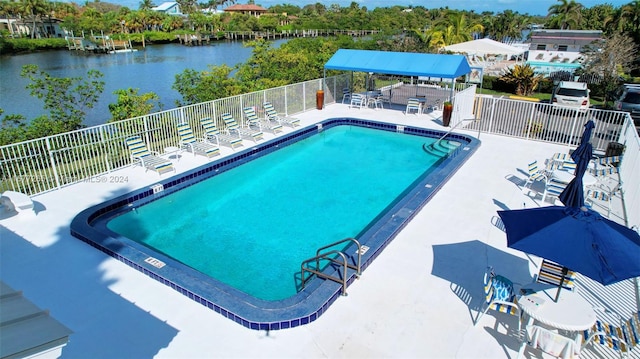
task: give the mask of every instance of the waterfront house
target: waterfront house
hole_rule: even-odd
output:
[[[537,72],[547,74],[557,71],[565,71],[572,72],[579,68],[584,60],[582,53],[586,46],[602,39],[602,31],[596,30],[568,30],[546,29],[538,29],[532,31],[531,35],[528,41],[529,47],[527,61]]]
[[[225,12],[234,13],[247,14],[252,16],[259,17],[267,12],[268,10],[260,6],[251,4],[235,4],[224,9]]]
[[[180,6],[177,2],[165,2],[160,5],[153,8],[151,10],[171,15],[182,15],[181,11]]]

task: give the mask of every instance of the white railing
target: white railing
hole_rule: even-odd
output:
[[[32,195],[52,190],[124,167],[131,163],[124,141],[128,137],[140,134],[151,150],[163,152],[165,147],[174,146],[179,142],[175,124],[186,122],[190,124],[197,137],[203,137],[203,130],[199,122],[200,118],[209,117],[216,120],[220,128],[224,128],[220,115],[226,112],[230,113],[240,122],[244,122],[243,107],[254,106],[259,113],[264,101],[270,101],[278,111],[292,115],[316,108],[316,93],[320,88],[324,90],[325,105],[342,101],[342,88],[349,87],[349,74],[339,76],[314,80],[183,107],[66,133],[0,147],[0,191],[12,190]],[[610,143],[621,144],[627,147],[620,170],[629,225],[640,225],[640,187],[637,183],[640,176],[640,142],[631,118],[627,113],[592,109],[582,112],[542,103],[475,95],[475,86],[456,86],[455,108],[452,117],[453,124],[463,121],[458,127],[474,131],[566,145],[568,149],[578,145],[586,120],[595,119],[595,126],[592,142],[596,153],[606,154]],[[410,93],[402,94],[403,86],[393,90],[399,96],[414,96],[416,92],[426,90],[406,86]],[[464,121],[474,117],[474,121]],[[439,96],[441,91],[432,95]]]
[[[591,141],[595,154],[607,155],[624,145],[624,154],[620,167],[620,177],[622,184],[627,225],[630,227],[636,225],[640,226],[640,187],[638,183],[640,179],[640,140],[632,119],[628,113],[595,109],[583,111],[555,106],[551,104],[477,95],[475,99],[474,112],[475,121],[471,121],[465,125],[464,129],[537,141],[566,145],[568,150],[577,146],[587,121],[593,118],[595,125]]]
[[[140,135],[151,151],[163,152],[165,147],[176,146],[179,142],[176,125],[185,122],[190,124],[196,136],[203,137],[203,130],[199,120],[205,117],[210,117],[218,122],[219,128],[225,129],[220,116],[226,112],[231,113],[239,123],[243,123],[244,117],[242,109],[253,105],[258,111],[262,111],[264,101],[270,101],[279,113],[294,114],[316,108],[316,91],[324,87],[325,103],[332,103],[336,100],[334,94],[342,95],[342,88],[348,87],[349,75],[341,75],[324,79],[319,79],[178,108],[47,137],[32,140],[0,147],[0,191],[12,190],[32,195],[55,189],[93,177],[129,165],[131,161],[123,140],[134,135]]]

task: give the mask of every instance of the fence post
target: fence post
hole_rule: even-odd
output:
[[[55,159],[53,153],[51,149],[50,141],[50,137],[46,137],[45,140],[46,145],[48,154],[54,177],[54,179],[56,183],[56,188],[60,189],[60,181],[59,177],[55,163]]]

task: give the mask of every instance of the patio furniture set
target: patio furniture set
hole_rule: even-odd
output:
[[[484,277],[484,284],[486,299],[484,310],[479,313],[475,323],[477,324],[482,316],[490,310],[506,313],[517,317],[517,334],[521,342],[517,358],[522,358],[528,348],[539,350],[558,358],[573,358],[580,355],[581,350],[590,345],[603,345],[619,353],[620,357],[627,356],[639,341],[640,328],[639,313],[634,313],[629,319],[623,319],[620,315],[604,308],[594,307],[575,291],[575,273],[556,263],[543,259],[539,271],[532,283],[523,286],[518,290],[514,289],[517,284],[505,277],[495,273],[492,267],[488,267]],[[609,322],[599,318],[615,319]]]
[[[618,179],[618,169],[617,165],[620,161],[620,156],[610,156],[612,157],[594,158],[589,163],[588,170],[582,178],[583,184],[586,189],[585,195],[586,205],[591,206],[597,204],[607,209],[607,216],[609,216],[611,211],[611,198],[620,192],[620,183]],[[573,174],[576,168],[576,164],[567,153],[556,153],[547,160],[544,168],[540,168],[536,159],[528,165],[528,177],[524,186],[531,193],[533,184],[539,181],[544,187],[542,194],[543,203],[548,198],[553,198],[554,203],[568,184],[574,177]]]

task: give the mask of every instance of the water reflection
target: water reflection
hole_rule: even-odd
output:
[[[247,60],[251,54],[251,48],[245,47],[242,42],[221,42],[209,45],[190,47],[178,44],[152,45],[134,52],[110,54],[84,54],[65,50],[9,56],[0,56],[0,108],[4,109],[4,114],[21,114],[30,119],[46,113],[42,101],[30,95],[26,87],[28,81],[20,76],[23,65],[30,64],[38,65],[40,69],[58,77],[84,77],[89,69],[96,69],[104,74],[105,89],[101,98],[94,108],[88,111],[87,126],[103,123],[111,117],[107,105],[116,101],[116,96],[112,93],[119,89],[138,88],[140,93],[155,92],[159,97],[164,109],[174,108],[176,100],[180,99],[179,93],[171,88],[175,80],[175,76],[188,68],[200,71],[205,70],[210,65],[223,65],[234,66]],[[277,40],[273,46],[278,46],[287,40]]]

